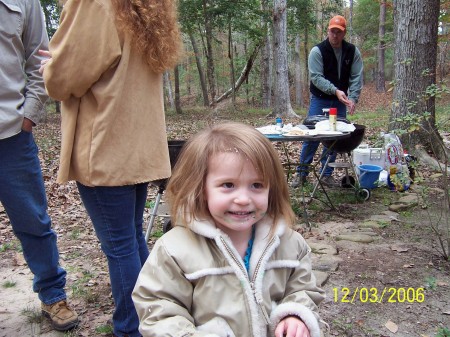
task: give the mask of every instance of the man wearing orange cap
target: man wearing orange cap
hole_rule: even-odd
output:
[[[347,110],[351,116],[355,110],[355,105],[358,101],[362,87],[363,64],[361,54],[356,46],[344,40],[346,32],[346,21],[343,16],[337,15],[330,20],[327,32],[327,39],[312,48],[309,55],[308,63],[310,78],[310,104],[308,116],[323,115],[323,108],[337,108],[338,117],[346,118]],[[290,186],[297,187],[307,181],[308,165],[312,163],[314,155],[320,143],[316,142],[304,142],[300,156],[300,165],[297,169],[297,173]],[[325,170],[322,180],[324,184],[331,186],[336,184],[331,176],[333,168],[324,166],[328,149],[324,148],[321,157],[322,166],[321,170]],[[330,153],[330,162],[334,162],[336,154]]]

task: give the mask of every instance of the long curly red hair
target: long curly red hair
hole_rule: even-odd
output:
[[[178,21],[176,0],[111,0],[116,10],[116,18],[119,26],[133,36],[133,42],[138,50],[141,52],[146,61],[153,70],[157,72],[163,72],[174,67],[177,63],[181,55],[181,46],[182,46]]]

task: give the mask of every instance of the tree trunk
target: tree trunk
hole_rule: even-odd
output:
[[[272,82],[273,80],[272,75],[273,71],[272,67],[273,61],[273,56],[272,41],[271,34],[270,23],[266,21],[265,16],[261,20],[261,24],[263,32],[265,32],[265,38],[262,50],[260,61],[261,76],[261,86],[262,108],[267,109],[271,107],[272,103],[271,101],[272,97]],[[268,11],[267,0],[261,0],[261,8],[264,12]]]
[[[414,153],[415,145],[423,145],[427,151],[432,151],[438,159],[445,159],[445,147],[436,127],[435,118],[435,96],[426,94],[426,90],[436,84],[436,68],[438,21],[440,0],[395,0],[394,5],[395,61],[394,59],[396,84],[395,84],[389,130],[404,130],[409,131],[401,136],[402,144],[410,153]],[[418,122],[418,128],[414,127],[414,119]],[[430,118],[423,118],[425,113],[429,113]]]
[[[245,81],[246,86],[245,87],[245,91],[246,101],[249,106],[251,104],[250,97],[249,82],[249,78],[247,77]],[[247,55],[247,41],[245,38],[244,45],[244,55]]]
[[[171,109],[175,109],[175,105],[173,96],[172,92],[172,88],[170,78],[170,73],[167,69],[167,71],[165,71],[163,77],[164,85],[168,102]]]
[[[287,45],[287,9],[286,0],[274,0],[274,12],[273,16],[274,26],[274,49],[275,69],[274,108],[272,114],[274,116],[297,116],[293,110],[291,105],[289,89],[288,70]]]
[[[203,9],[205,26],[206,42],[206,47],[207,69],[207,75],[209,86],[209,91],[212,103],[215,101],[216,93],[216,89],[215,70],[213,52],[212,42],[213,38],[212,26],[209,15],[210,15],[207,9],[211,7],[207,0],[203,0]]]
[[[234,108],[236,104],[235,79],[234,70],[233,47],[232,31],[231,24],[231,18],[229,18],[228,27],[228,57],[230,61],[230,77],[232,92],[232,102]]]
[[[294,59],[295,67],[295,91],[296,95],[295,99],[297,107],[304,107],[303,100],[303,94],[302,96],[303,89],[301,72],[300,53],[300,43],[301,43],[299,34],[297,35],[295,39],[295,55]]]
[[[308,48],[309,32],[308,25],[306,25],[305,28],[305,35],[304,44],[305,62],[305,74],[306,82],[308,85],[310,80],[309,76],[308,57],[309,53]]]
[[[385,32],[386,10],[386,0],[381,0],[380,5],[379,29],[378,55],[378,62],[376,82],[376,92],[385,92],[385,45],[386,47],[385,38]]]
[[[175,109],[177,114],[182,114],[181,102],[180,97],[180,89],[179,70],[179,65],[177,65],[174,70],[175,84]]]
[[[192,33],[189,33],[189,37],[192,45],[195,57],[197,68],[199,75],[200,83],[202,91],[204,105],[205,107],[209,106],[209,100],[206,82],[204,73],[198,49],[195,39]]]
[[[352,43],[353,43],[353,29],[352,25],[353,17],[353,6],[354,8],[353,0],[349,0],[349,26],[347,30],[348,30],[349,34],[349,42]]]

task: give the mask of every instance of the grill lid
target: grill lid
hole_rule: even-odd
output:
[[[310,129],[314,129],[316,123],[322,121],[330,119],[328,115],[315,115],[313,116],[309,116],[304,120],[303,121],[303,125],[307,126]],[[345,123],[350,124],[350,121],[343,117],[337,117],[337,121],[340,121]]]

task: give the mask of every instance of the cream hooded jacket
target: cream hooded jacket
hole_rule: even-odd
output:
[[[233,246],[228,236],[208,222],[196,222],[191,225],[192,231],[182,227],[175,227],[157,241],[139,276],[132,296],[140,319],[140,332],[144,337],[157,336],[259,337],[274,336],[274,330],[279,321],[290,315],[298,316],[309,328],[311,337],[320,337],[318,305],[324,298],[324,292],[316,286],[316,280],[311,270],[310,249],[300,234],[287,228],[284,223],[279,223],[275,236],[270,240],[268,236],[271,222],[267,217],[257,224],[250,264],[249,277],[246,271],[243,260]]]
[[[116,27],[114,10],[110,0],[68,0],[65,4],[61,15],[60,26],[52,38],[49,47],[52,57],[45,68],[43,75],[47,91],[52,98],[62,101],[62,130],[60,164],[58,181],[76,180],[87,186],[114,186],[131,185],[170,177],[170,167],[164,115],[162,74],[153,72],[144,61],[141,55],[133,46],[131,36],[122,32]]]

